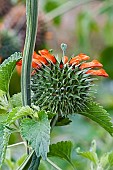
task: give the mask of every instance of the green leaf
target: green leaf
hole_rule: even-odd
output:
[[[18,94],[14,94],[11,98],[11,100],[10,100],[13,107],[18,107],[22,106],[22,97],[21,93],[16,93]]]
[[[6,92],[8,92],[10,79],[11,79],[12,74],[17,62],[18,61],[22,58],[22,54],[18,52],[17,54],[17,52],[12,55],[7,59],[0,65],[0,89]]]
[[[4,160],[5,156],[6,150],[8,143],[10,135],[10,131],[6,128],[5,127],[4,125],[0,124],[0,166],[1,166]]]
[[[8,114],[0,114],[0,124],[6,121],[7,117],[8,117]]]
[[[110,151],[108,158],[110,166],[113,166],[113,150],[111,153]]]
[[[28,119],[23,119],[21,123],[21,134],[24,139],[28,141],[28,142],[32,147],[35,150],[37,157],[43,156],[41,157],[45,160],[47,157],[47,152],[49,151],[50,135],[50,125],[47,115],[45,111],[41,111],[39,112],[38,113],[39,119],[37,120],[35,120],[27,118]]]
[[[98,158],[96,153],[92,151],[80,152],[80,148],[76,148],[78,149],[76,150],[78,155],[79,155],[90,160],[91,161],[95,164],[97,165],[98,163]]]
[[[99,60],[104,66],[104,68],[108,74],[111,80],[112,78],[113,80],[113,69],[111,69],[113,65],[112,66],[113,60],[113,56],[112,58],[113,54],[113,46],[108,46],[108,47],[104,49],[101,53]],[[112,38],[113,36],[112,37],[111,35],[110,33],[109,37],[111,36],[112,39],[113,41],[113,38]],[[106,35],[108,39],[109,39],[108,36],[109,35]],[[108,58],[109,55],[109,60]],[[112,27],[113,29],[113,26]]]
[[[57,122],[55,126],[62,126],[69,125],[72,121],[67,117],[59,117]]]
[[[97,123],[102,127],[108,132],[109,132],[112,137],[113,135],[113,125],[111,121],[111,118],[105,109],[97,103],[95,102],[91,101],[86,104],[87,106],[83,111],[79,111],[78,114],[80,114],[89,118]]]
[[[104,1],[106,2],[102,4],[105,4],[100,8],[99,13],[100,14],[108,13],[106,14],[110,15],[113,15],[112,10],[113,12],[113,2],[111,1],[112,2],[108,1]]]
[[[13,123],[18,119],[24,117],[22,116],[33,115],[33,110],[28,106],[23,107],[25,106],[22,107],[19,107],[13,108],[11,112],[9,113],[6,123],[9,125]]]
[[[71,158],[72,146],[72,142],[70,141],[63,141],[59,142],[55,144],[50,145],[50,150],[48,154],[49,157],[54,156],[59,157],[66,160],[67,161],[73,166],[72,161],[71,163]]]
[[[4,91],[0,90],[0,115],[2,113],[6,113],[9,109],[9,103],[7,99],[6,94]]]
[[[104,169],[108,163],[108,158],[109,154],[107,153],[105,153],[100,159],[100,164]]]

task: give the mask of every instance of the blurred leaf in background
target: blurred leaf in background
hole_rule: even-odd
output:
[[[100,57],[101,58],[99,58],[101,63],[103,64],[104,68],[109,75],[109,78],[112,79],[113,79],[113,46],[109,46],[111,47],[107,47],[101,52]]]
[[[44,9],[46,13],[51,11],[57,8],[58,6],[59,8],[60,2],[60,1],[53,0],[55,1],[51,0],[47,0],[49,1],[46,1],[46,3],[44,7]],[[61,16],[57,16],[59,17],[54,18],[53,23],[58,26],[61,22]]]
[[[98,25],[96,21],[94,20],[92,15],[91,12],[87,11],[89,12],[85,11],[80,12],[77,16],[76,23],[76,31],[77,41],[78,45],[81,50],[81,51],[85,52],[89,51],[90,47],[91,49],[90,39],[90,35],[94,30],[94,32],[96,31],[97,33],[98,29]]]
[[[103,14],[107,16],[105,16],[106,18],[106,22],[105,20],[104,26],[102,30],[104,40],[106,45],[113,45],[113,1],[111,0],[106,0],[103,4],[99,11],[99,14],[102,15]]]

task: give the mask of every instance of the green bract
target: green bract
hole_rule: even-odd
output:
[[[89,100],[90,96],[90,89],[93,84],[92,83],[93,78],[91,78],[89,74],[84,74],[86,73],[88,69],[80,70],[78,65],[73,67],[74,66],[70,66],[66,63],[62,69],[61,69],[58,63],[55,65],[51,63],[50,63],[49,67],[44,65],[40,70],[37,70],[36,74],[32,76],[32,85],[31,85],[33,93],[32,100],[35,105],[37,105],[41,108],[47,109],[48,110],[54,113],[54,112],[59,114],[64,115],[75,113],[81,110],[85,107],[85,103]]]

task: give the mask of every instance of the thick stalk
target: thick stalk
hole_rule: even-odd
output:
[[[31,103],[31,85],[30,87],[31,71],[32,55],[33,55],[35,42],[36,38],[37,26],[38,7],[38,0],[26,0],[26,15],[27,21],[26,36],[24,49],[23,54],[22,69],[21,84],[22,100],[23,106],[29,105],[30,107]]]
[[[26,36],[24,48],[23,54],[22,67],[21,83],[22,101],[23,106],[29,105],[30,107],[31,105],[31,84],[30,86],[31,78],[31,73],[32,57],[34,50],[35,43],[36,39],[37,28],[38,24],[37,25],[38,9],[38,0],[26,0],[26,15],[27,21]],[[40,162],[40,158],[36,158],[38,159],[37,168],[38,168]],[[27,150],[29,154],[29,149],[27,149]]]

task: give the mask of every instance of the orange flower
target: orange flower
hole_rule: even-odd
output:
[[[62,69],[63,69],[64,65],[68,63],[68,67],[75,65],[78,65],[78,68],[81,70],[88,68],[102,68],[103,66],[98,60],[94,60],[90,62],[82,63],[80,62],[85,61],[90,59],[90,57],[82,53],[70,59],[70,61],[68,61],[68,57],[66,56],[64,56],[60,63],[59,68]],[[54,64],[58,63],[54,55],[51,55],[48,50],[44,49],[39,51],[39,54],[38,54],[35,52],[34,52],[32,60],[32,68],[36,69],[40,69],[43,65],[49,65],[49,61],[53,63]],[[99,76],[108,77],[108,75],[105,71],[104,69],[101,69],[97,70],[89,70],[85,73],[88,74],[95,75]],[[21,59],[18,63],[17,61],[17,70],[19,73],[19,75],[21,71],[22,61]],[[33,74],[35,74],[35,71],[33,71]]]
[[[40,55],[54,64],[56,64],[57,61],[55,57],[49,53],[49,51],[45,49],[41,50],[38,51]]]
[[[18,61],[16,65],[18,66],[22,66],[22,60]]]
[[[71,65],[79,64],[81,61],[85,60],[89,60],[90,58],[90,57],[82,53],[80,53],[80,54],[71,59],[69,63]]]
[[[63,57],[64,63],[65,65],[68,61],[68,57],[66,56],[65,56]]]
[[[89,68],[97,68],[95,67],[99,68],[102,68],[103,66],[99,61],[95,60],[92,61],[87,63],[85,63],[81,64],[80,69]]]
[[[101,69],[97,70],[89,70],[85,73],[98,76],[109,77],[109,76],[104,69]]]
[[[53,55],[50,54],[48,50],[44,49],[45,50],[40,50],[39,53],[41,55],[39,55],[35,52],[34,52],[32,60],[32,68],[39,69],[42,67],[42,64],[47,65],[49,60],[51,62],[54,64],[56,64],[57,60],[56,59]],[[21,71],[21,67],[18,67],[18,66],[22,66],[22,60],[18,61],[17,63],[17,71],[20,75]]]

